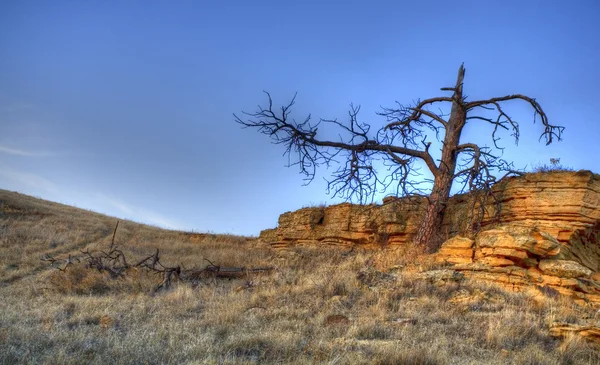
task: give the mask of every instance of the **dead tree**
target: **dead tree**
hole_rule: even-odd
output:
[[[313,124],[310,114],[300,122],[290,117],[292,107],[295,102],[295,96],[286,106],[275,108],[270,94],[265,92],[268,98],[268,105],[250,113],[244,112],[244,120],[234,114],[235,121],[245,127],[252,127],[267,135],[276,143],[284,145],[287,158],[296,157],[289,165],[298,165],[308,184],[313,180],[317,167],[344,160],[328,182],[328,193],[350,200],[357,198],[361,203],[374,199],[374,195],[393,187],[397,196],[423,195],[427,197],[427,204],[415,240],[430,252],[438,249],[442,241],[441,226],[453,184],[460,186],[462,192],[487,189],[495,182],[499,173],[512,170],[512,164],[500,158],[499,131],[507,130],[518,144],[520,125],[503,110],[504,103],[513,100],[520,100],[529,104],[534,110],[534,122],[539,118],[543,128],[540,139],[544,138],[547,145],[560,138],[565,127],[548,124],[548,118],[536,100],[525,95],[515,94],[468,102],[463,92],[465,69],[461,64],[455,86],[440,89],[451,92],[453,96],[442,96],[419,101],[409,106],[398,104],[392,108],[384,108],[377,114],[386,118],[386,124],[375,133],[370,133],[371,126],[358,120],[360,107],[351,105],[347,122],[323,119]],[[487,147],[461,140],[463,129],[468,122],[490,124],[493,147]],[[320,124],[335,126],[339,133],[339,141],[321,139],[317,135]],[[428,169],[433,178],[422,178],[415,163],[420,163]],[[440,149],[434,156],[431,141],[435,138]],[[449,113],[442,112],[441,106],[451,109]]]

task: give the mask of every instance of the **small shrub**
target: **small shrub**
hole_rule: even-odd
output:
[[[560,163],[560,158],[551,158],[550,160],[550,164],[546,164],[538,163],[539,164],[533,166],[532,169],[533,172],[541,173],[545,173],[559,171],[575,171],[573,168],[565,166],[561,164]]]

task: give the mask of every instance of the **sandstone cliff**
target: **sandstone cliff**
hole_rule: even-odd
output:
[[[507,178],[493,188],[497,201],[488,200],[481,223],[482,227],[507,224],[525,227],[535,227],[550,234],[564,244],[569,244],[575,232],[579,232],[578,241],[587,246],[590,232],[581,232],[600,222],[600,176],[587,171],[574,172],[561,172],[528,174],[524,176]],[[418,199],[401,199],[387,198],[382,205],[359,206],[347,203],[326,207],[313,207],[285,213],[280,216],[277,228],[261,232],[260,239],[277,247],[293,244],[312,243],[316,244],[367,245],[394,245],[409,242],[419,223],[419,215],[424,202]],[[472,195],[467,194],[453,197],[450,202],[444,223],[444,230],[448,238],[456,234],[468,232],[475,216],[480,210]]]
[[[587,171],[538,173],[505,179],[494,187],[494,198],[487,198],[483,205],[475,194],[458,195],[451,199],[442,229],[448,240],[438,254],[438,259],[471,276],[500,283],[511,288],[520,289],[533,285],[546,286],[584,301],[600,301],[600,249],[600,176]],[[403,199],[387,198],[382,205],[359,206],[346,203],[328,207],[311,207],[281,214],[277,228],[261,232],[260,239],[275,247],[302,244],[360,245],[364,247],[390,246],[408,244],[416,231],[424,203],[421,198]]]

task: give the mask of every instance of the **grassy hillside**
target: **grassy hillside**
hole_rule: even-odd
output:
[[[0,190],[0,363],[123,364],[206,363],[465,364],[600,364],[600,353],[597,347],[576,338],[560,341],[548,335],[548,326],[555,322],[600,324],[595,311],[575,305],[563,297],[543,297],[522,293],[510,293],[472,281],[428,280],[421,272],[436,268],[430,259],[408,249],[365,252],[331,247],[297,247],[282,251],[273,250],[254,239],[226,235],[196,234],[166,230],[126,221],[120,222],[115,241],[131,263],[160,249],[162,262],[167,266],[181,264],[184,268],[203,267],[210,261],[216,265],[243,267],[275,267],[272,272],[234,280],[204,278],[196,285],[181,283],[171,289],[157,292],[153,290],[161,277],[138,269],[117,280],[76,262],[62,272],[39,258],[44,256],[84,258],[81,249],[108,250],[117,219],[95,213]]]

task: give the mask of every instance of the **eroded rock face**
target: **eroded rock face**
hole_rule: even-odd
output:
[[[410,237],[415,233],[419,222],[419,215],[414,213],[422,208],[422,201],[413,199],[395,202],[392,204],[360,206],[347,203],[326,207],[303,208],[297,211],[284,213],[279,217],[278,228],[262,231],[260,235],[260,239],[278,248],[290,245],[317,244],[324,244],[348,246],[357,245],[368,247],[379,247],[389,245],[403,244],[409,241]]]
[[[485,207],[485,213],[480,221],[482,230],[509,224],[514,227],[535,228],[560,242],[565,259],[587,260],[586,266],[596,270],[600,269],[600,247],[597,243],[600,235],[600,176],[587,171],[526,174],[521,177],[508,178],[494,187],[496,201],[489,200]],[[407,244],[416,232],[425,203],[424,199],[399,199],[385,198],[383,205],[353,205],[348,203],[326,207],[303,208],[297,211],[281,214],[277,228],[261,232],[260,239],[277,247],[304,243],[347,245],[357,244],[370,246]],[[460,234],[472,232],[480,206],[474,202],[474,196],[466,194],[451,198],[443,225],[443,231],[447,238]],[[536,249],[544,250],[544,244],[537,238]]]
[[[440,257],[444,258],[446,262],[454,264],[469,263],[473,262],[474,251],[473,249],[474,241],[467,237],[459,236],[455,236],[446,241],[440,249],[439,252]]]
[[[562,245],[550,235],[535,228],[526,228],[508,225],[480,232],[473,241],[465,237],[456,236],[444,243],[436,256],[437,260],[451,265],[452,269],[463,273],[467,277],[493,282],[512,290],[520,290],[532,287],[548,287],[560,293],[573,297],[578,301],[595,303],[600,305],[600,282],[594,280],[600,276],[577,260],[566,260],[560,258]],[[460,250],[455,249],[457,242],[466,242]],[[472,242],[471,246],[467,247],[468,240]]]
[[[480,232],[476,237],[477,245],[484,251],[503,250],[515,252],[514,256],[520,259],[526,258],[530,255],[553,256],[557,255],[560,251],[561,245],[555,238],[550,235],[535,228],[525,228],[510,226],[501,226],[501,227]]]
[[[439,249],[438,258],[469,276],[495,282],[514,289],[536,286],[546,286],[582,301],[600,302],[600,176],[587,171],[539,173],[506,179],[493,188],[495,200],[489,199],[482,210],[474,195],[455,196],[450,200],[443,225],[443,233],[449,240]],[[418,227],[425,203],[424,199],[415,198],[407,199],[386,198],[382,205],[359,206],[346,203],[328,207],[307,208],[281,214],[278,228],[262,231],[259,239],[276,247],[303,244],[378,247],[409,244]],[[482,217],[478,217],[479,212],[485,212]]]
[[[574,261],[566,260],[551,260],[545,259],[540,261],[538,267],[544,274],[566,278],[590,277],[593,271]]]

